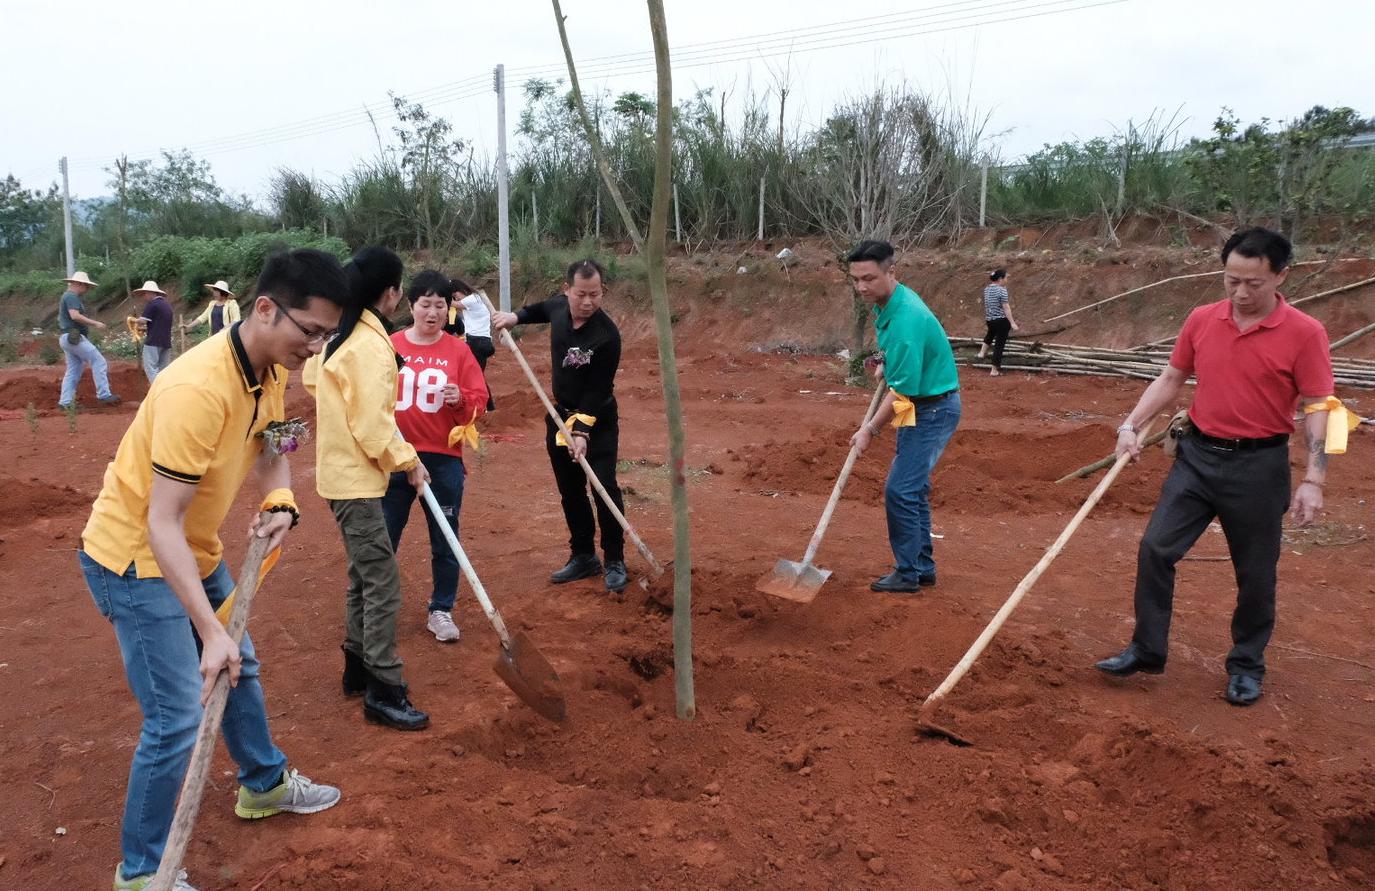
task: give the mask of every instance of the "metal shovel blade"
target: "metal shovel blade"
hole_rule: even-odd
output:
[[[547,659],[543,656],[524,632],[519,632],[512,639],[511,649],[502,648],[493,667],[495,672],[520,700],[542,716],[553,722],[563,722],[566,717],[566,705],[564,697],[558,688],[559,676]]]
[[[812,601],[831,574],[830,570],[822,569],[810,563],[801,563],[779,558],[772,572],[760,578],[755,587],[763,593],[798,602],[806,603]]]

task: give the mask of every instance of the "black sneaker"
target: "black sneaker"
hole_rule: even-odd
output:
[[[395,685],[383,683],[375,678],[369,678],[363,705],[364,716],[368,721],[404,731],[419,731],[429,726],[429,718],[428,714],[415,708],[408,698],[406,684]]]
[[[561,584],[592,577],[602,574],[603,570],[600,560],[594,554],[574,554],[562,568],[550,575],[550,582],[554,584]]]
[[[875,581],[870,586],[871,590],[878,592],[893,593],[914,593],[918,591],[922,583],[919,576],[906,576],[895,571]],[[931,582],[934,584],[934,575]]]
[[[605,565],[605,583],[607,591],[618,593],[624,589],[628,582],[627,566],[623,560],[609,561]]]

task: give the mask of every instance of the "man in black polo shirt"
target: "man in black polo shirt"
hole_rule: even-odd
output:
[[[499,312],[492,315],[492,327],[505,331],[519,324],[550,324],[554,404],[572,434],[572,441],[565,444],[552,419],[546,419],[546,444],[570,534],[571,557],[565,566],[551,575],[551,582],[559,584],[603,574],[603,567],[596,557],[594,516],[588,501],[588,481],[576,458],[584,457],[618,509],[625,511],[615,472],[618,450],[618,418],[613,386],[621,355],[620,331],[602,309],[604,273],[600,265],[591,259],[574,262],[567,271],[564,291],[540,303],[525,306],[515,313]],[[601,500],[595,498],[605,564],[605,584],[609,591],[621,591],[627,583],[623,529]]]

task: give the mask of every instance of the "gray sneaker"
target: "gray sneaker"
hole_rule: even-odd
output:
[[[256,793],[240,785],[235,810],[236,815],[244,819],[260,819],[284,812],[302,814],[316,813],[336,805],[341,797],[340,791],[333,787],[315,783],[292,768],[285,773],[282,783],[264,792]]]
[[[451,612],[440,610],[429,611],[427,627],[439,642],[454,642],[460,640],[460,630],[453,620]]]
[[[143,891],[151,882],[154,876],[150,874],[129,879],[123,878],[121,870],[117,867],[113,885],[113,891]],[[186,870],[180,869],[177,874],[171,891],[196,891],[196,889],[188,883]]]

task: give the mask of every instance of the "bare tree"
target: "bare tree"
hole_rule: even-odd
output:
[[[881,239],[897,244],[918,242],[939,234],[956,234],[962,220],[961,205],[971,197],[968,184],[977,182],[974,170],[984,120],[966,115],[907,88],[888,88],[880,84],[871,94],[842,103],[812,140],[798,187],[808,219],[803,222],[822,230],[839,252],[864,239]],[[863,351],[867,329],[867,305],[853,293],[855,313],[852,333],[855,356]]]
[[[673,626],[676,710],[678,717],[687,720],[695,716],[695,697],[692,660],[690,523],[686,478],[686,445],[665,267],[668,214],[672,173],[672,85],[667,32],[662,0],[647,0],[656,62],[658,97],[656,113],[654,191],[647,244],[648,277],[654,311],[669,440],[675,549]]]

